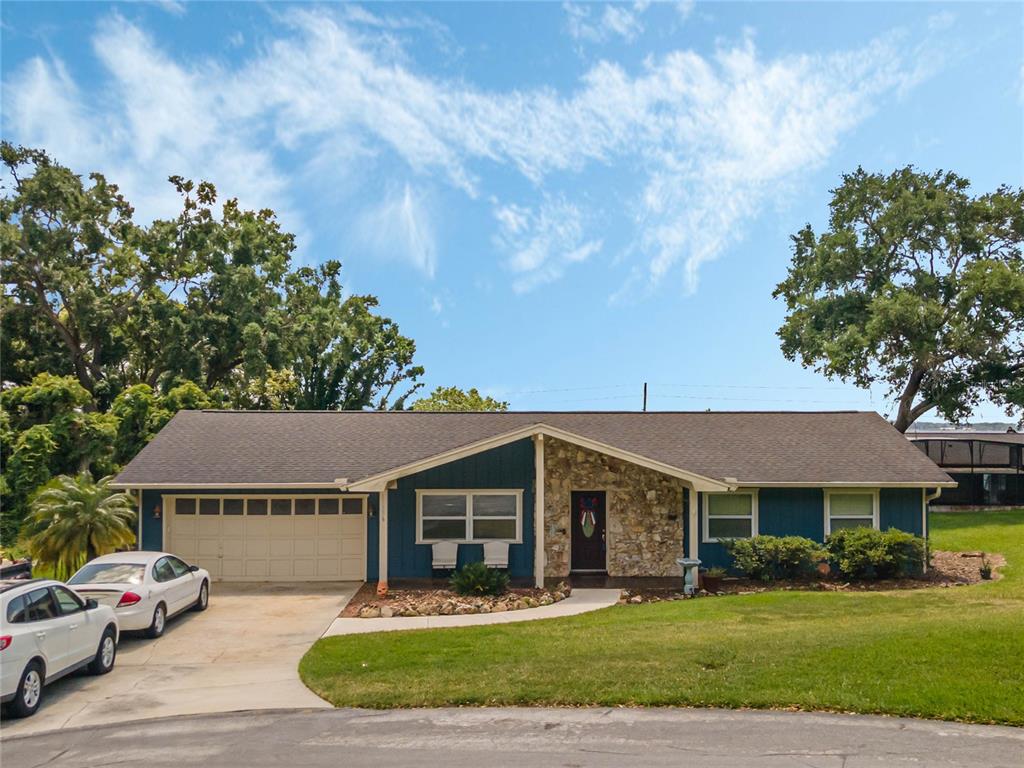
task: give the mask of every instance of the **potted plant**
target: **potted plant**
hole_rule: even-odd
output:
[[[707,592],[716,594],[720,591],[723,580],[727,573],[725,569],[721,567],[712,567],[701,572],[700,580],[702,588]]]

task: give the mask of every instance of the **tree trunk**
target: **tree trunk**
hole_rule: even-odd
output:
[[[914,401],[919,392],[926,370],[921,367],[915,367],[912,371],[900,399],[897,414],[893,424],[898,431],[904,433],[915,420],[935,406],[926,402],[920,403],[915,406]]]

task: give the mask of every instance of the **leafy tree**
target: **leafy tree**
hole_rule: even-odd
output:
[[[398,324],[371,311],[379,304],[374,296],[353,296],[343,299],[340,278],[341,263],[331,260],[316,268],[301,268],[288,277],[287,314],[292,318],[291,335],[294,340],[292,369],[297,389],[295,404],[299,409],[334,409],[355,410],[369,407],[381,410],[389,408],[401,409],[409,396],[423,385],[416,380],[425,372],[422,366],[414,365],[415,341],[400,334]]]
[[[107,476],[96,483],[87,472],[74,477],[62,475],[45,484],[32,499],[30,516],[26,522],[26,545],[35,562],[54,568],[56,578],[65,579],[86,562],[97,556],[133,546],[136,538],[134,530],[136,516],[133,499],[129,494],[113,492],[108,486],[112,478]]]
[[[5,543],[12,541],[25,514],[29,499],[37,487],[57,474],[81,472],[92,467],[102,475],[113,470],[117,420],[112,415],[86,411],[85,407],[92,401],[88,393],[73,376],[57,376],[41,373],[27,386],[14,387],[0,393],[0,402],[6,434],[0,452],[0,458],[6,490],[0,536]]]
[[[787,317],[778,332],[785,357],[864,388],[883,381],[897,404],[894,426],[903,432],[918,418],[934,409],[951,422],[965,419],[983,396],[1006,407],[1008,415],[1024,406],[1024,191],[1003,186],[991,193],[972,197],[967,180],[950,172],[921,173],[909,166],[887,176],[858,170],[846,176],[832,195],[828,230],[818,236],[809,224],[793,237],[793,258],[787,276],[773,293],[787,302]]]
[[[412,406],[412,410],[419,411],[459,411],[463,412],[480,411],[507,411],[510,403],[497,400],[489,396],[482,396],[475,387],[465,391],[457,387],[442,387],[438,386],[428,396],[415,401]]]
[[[141,383],[160,393],[188,380],[218,401],[239,407],[381,408],[404,403],[423,369],[411,363],[416,347],[390,320],[375,315],[375,297],[342,297],[337,261],[318,269],[291,269],[294,236],[282,230],[272,210],[246,211],[231,198],[217,209],[217,192],[211,184],[170,177],[183,202],[179,217],[137,226],[130,203],[101,174],[91,174],[87,183],[40,151],[0,144],[0,157],[9,177],[0,206],[0,245],[5,293],[3,300],[3,351],[8,381],[26,385],[40,372],[74,376],[91,397],[86,409],[106,410],[121,391]]]

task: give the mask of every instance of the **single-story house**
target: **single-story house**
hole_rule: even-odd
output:
[[[942,507],[1024,507],[1024,435],[1012,429],[1000,430],[947,429],[937,430],[908,431],[906,435],[917,447],[948,473],[959,485],[942,496]]]
[[[927,535],[927,501],[955,482],[875,412],[511,412],[503,413],[182,411],[115,478],[115,485],[140,496],[139,547],[171,550],[223,580],[362,580],[382,582],[434,577],[434,543],[457,542],[457,563],[482,559],[483,542],[507,542],[509,576],[538,584],[576,574],[597,573],[613,578],[679,577],[679,557],[699,557],[705,565],[729,565],[720,539],[760,534],[803,535],[819,541],[838,528],[863,525]]]

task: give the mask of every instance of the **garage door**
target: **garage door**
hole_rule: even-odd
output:
[[[233,581],[365,580],[366,497],[348,496],[243,497],[237,496],[177,496],[167,498],[167,514],[164,531],[167,550],[208,570],[213,578]]]

